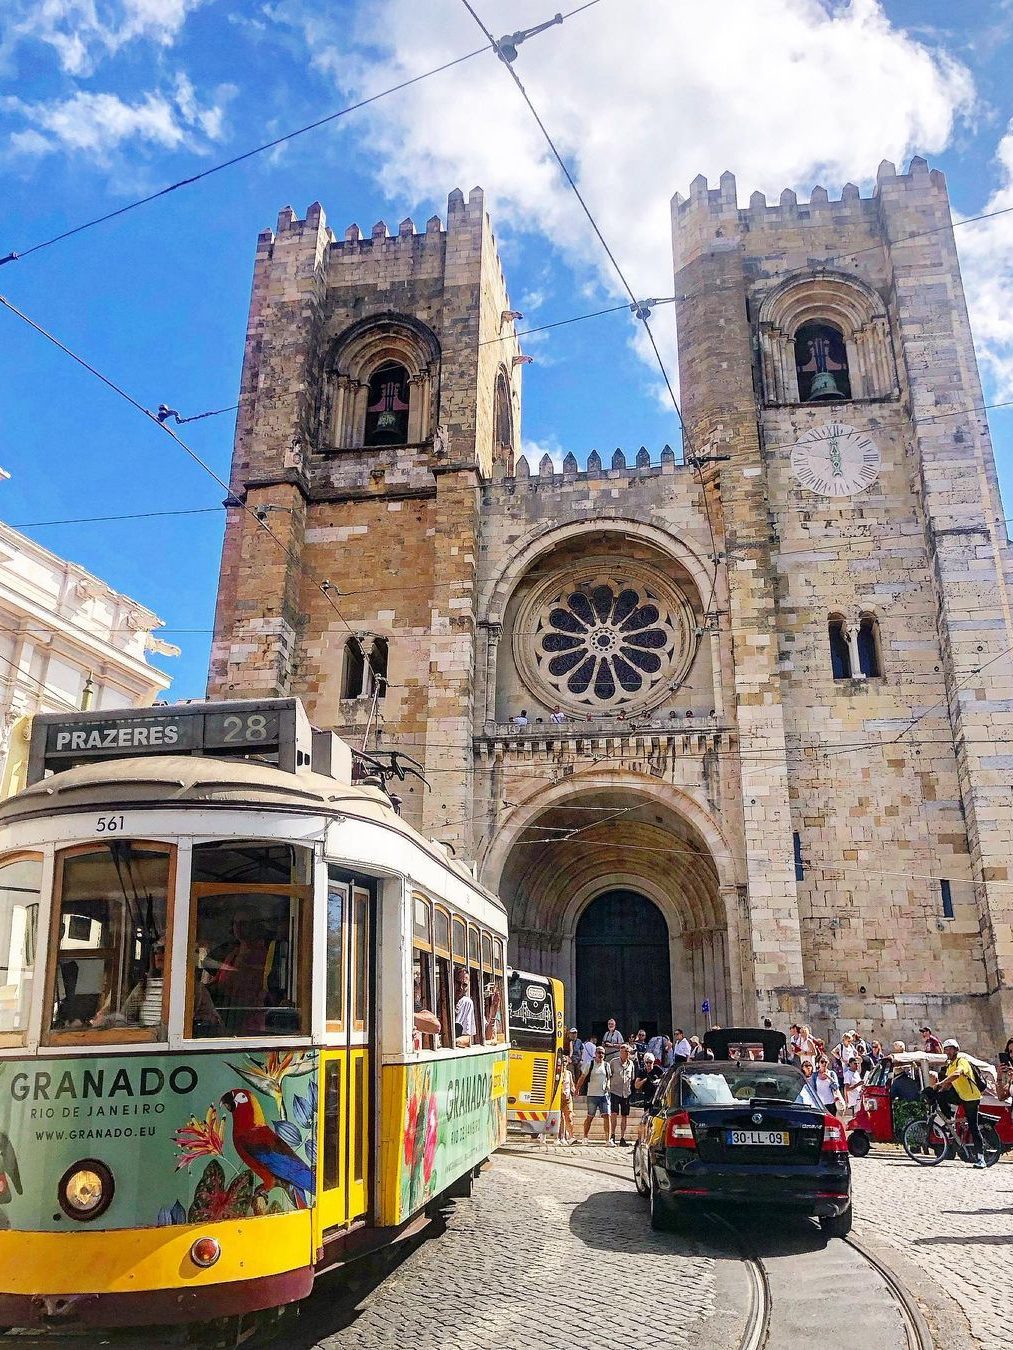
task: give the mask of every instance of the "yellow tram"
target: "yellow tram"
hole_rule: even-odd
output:
[[[563,986],[559,979],[512,970],[508,972],[507,990],[510,1033],[508,1092],[508,1127],[518,1133],[539,1136],[559,1133],[560,1093],[566,1034],[564,1015]]]
[[[350,751],[330,733],[312,732],[296,699],[37,717],[33,729],[27,788],[0,805],[0,1324],[109,1326],[211,1319],[276,1307],[305,1297],[318,1273],[404,1234],[443,1194],[467,1192],[480,1165],[506,1136],[505,910],[462,866],[403,822],[379,787],[352,785]]]

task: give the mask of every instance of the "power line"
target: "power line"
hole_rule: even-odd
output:
[[[1004,215],[1013,210],[1013,205],[955,221],[951,219],[947,224],[916,232],[888,242],[891,249],[896,245],[943,232],[954,230],[959,227]],[[844,261],[863,253],[880,250],[883,246],[883,242],[848,251],[849,252],[830,256],[820,261],[823,264]]]
[[[12,529],[21,530],[33,528],[138,520],[157,518],[189,516],[221,512],[224,508],[220,506],[208,506],[210,507],[104,515],[32,521],[8,525]]]
[[[232,494],[228,483],[171,428],[114,381],[73,351],[0,294],[0,304],[133,407],[177,444],[191,460],[213,479],[231,499]],[[333,588],[326,579],[316,584],[327,602],[358,646],[361,657],[376,679],[389,687],[385,673],[378,670],[373,663],[372,657],[342,614],[330,593]],[[236,501],[237,505],[278,545],[293,564],[303,571],[303,562],[271,528],[265,519],[255,510],[244,503]]]
[[[326,125],[465,62],[488,50],[482,46],[416,76],[407,79],[307,124],[162,188],[157,191],[20,250],[13,250],[0,260],[0,266],[19,260],[164,197],[177,190],[192,185]],[[599,0],[587,0],[587,2],[563,14],[557,14],[550,24],[560,23],[599,2]],[[533,29],[526,34],[513,36],[533,36]]]
[[[710,612],[717,588],[718,570],[716,558],[718,551],[709,497],[701,466],[692,452],[691,441],[680,406],[650,324],[650,310],[639,301],[570,171],[519,76],[511,64],[512,57],[505,51],[502,40],[498,43],[469,0],[461,0],[464,6],[509,74],[533,118],[617,276],[627,294],[636,317],[642,322],[681,428],[685,447],[691,452],[686,458],[698,474],[711,545],[711,593],[703,612]],[[702,636],[693,657],[694,665],[702,646]]]

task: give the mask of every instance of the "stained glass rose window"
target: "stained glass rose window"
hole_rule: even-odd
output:
[[[534,614],[534,657],[539,675],[564,702],[591,710],[597,707],[603,710],[648,702],[660,686],[667,688],[678,675],[688,638],[682,607],[664,594],[662,587],[633,579],[621,580],[601,575],[555,589]]]

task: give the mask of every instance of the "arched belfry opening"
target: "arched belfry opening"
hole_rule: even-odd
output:
[[[592,1032],[600,1037],[610,1017],[615,1017],[619,1029],[629,1038],[642,1027],[649,1036],[672,1031],[671,972],[669,958],[670,935],[664,915],[658,906],[638,891],[608,890],[591,901],[580,916],[575,933],[575,1023],[583,1033]]]
[[[523,807],[504,820],[483,865],[482,881],[499,891],[508,908],[511,927],[509,961],[519,968],[558,976],[566,985],[569,1023],[586,1033],[594,1023],[615,1015],[621,1031],[630,1034],[654,1021],[662,1032],[702,1025],[700,1006],[707,999],[715,1021],[729,1025],[742,1009],[744,996],[736,926],[735,887],[728,884],[730,861],[705,811],[678,790],[628,772],[603,774],[596,780],[552,785]]]

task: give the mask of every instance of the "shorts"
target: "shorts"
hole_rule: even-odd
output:
[[[628,1117],[630,1113],[631,1100],[629,1095],[625,1096],[621,1096],[617,1094],[611,1094],[612,1113],[624,1117]]]
[[[604,1116],[610,1115],[611,1111],[610,1096],[607,1094],[603,1096],[587,1096],[587,1119],[592,1120],[600,1113]]]

